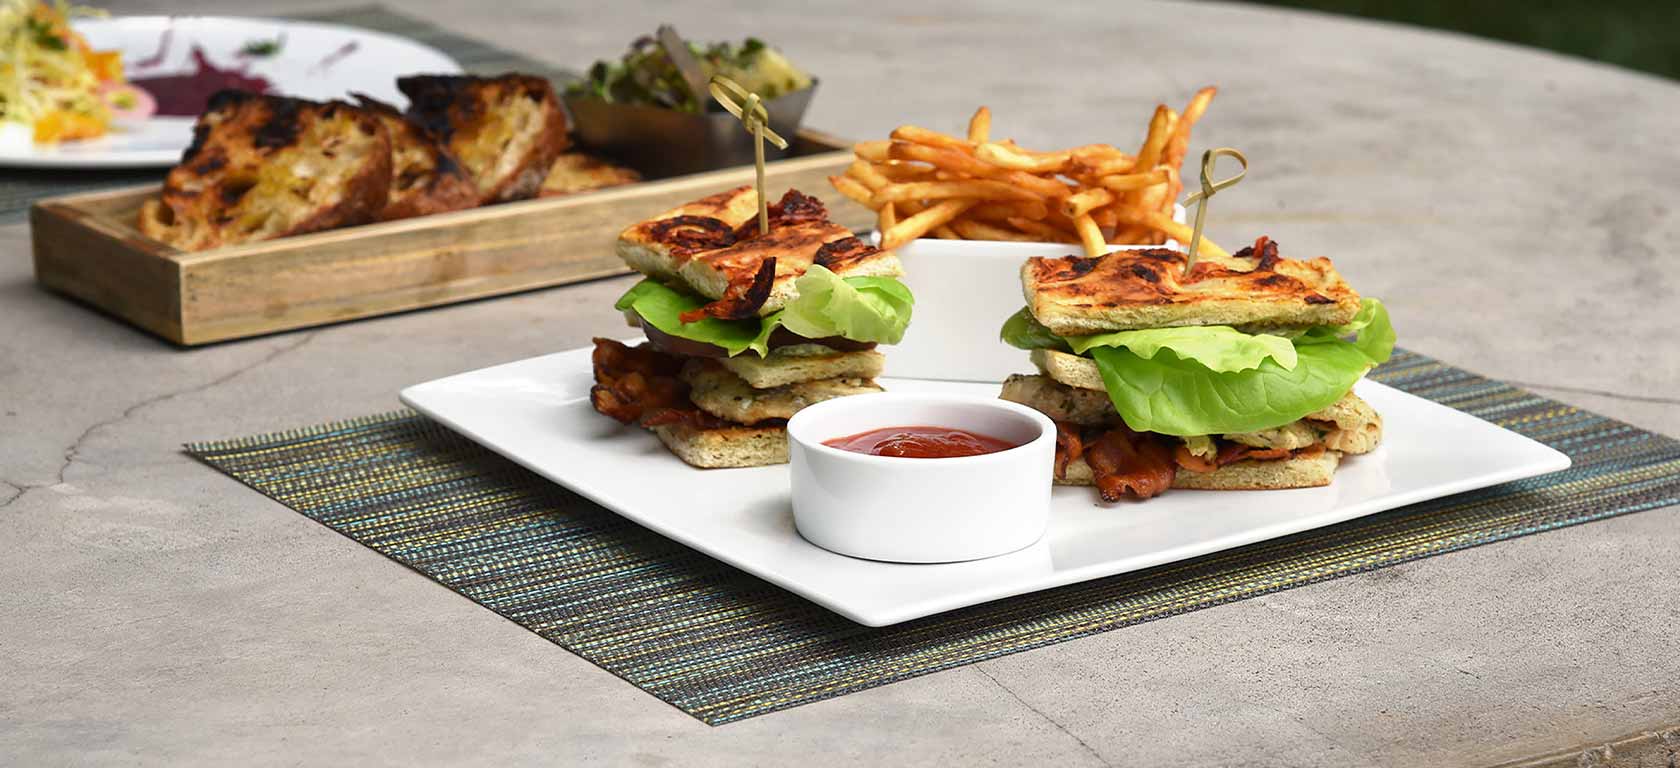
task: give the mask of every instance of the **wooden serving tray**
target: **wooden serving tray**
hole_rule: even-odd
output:
[[[630,271],[613,252],[617,234],[631,223],[723,189],[753,183],[754,169],[741,167],[560,197],[537,199],[392,222],[373,224],[199,252],[184,252],[142,235],[135,225],[140,205],[158,192],[159,185],[60,197],[35,203],[30,212],[36,278],[43,286],[86,302],[180,345],[196,345],[588,280]],[[767,164],[766,182],[772,196],[794,186],[827,201],[837,223],[858,230],[872,225],[873,214],[830,190],[825,177],[841,173],[852,160],[849,143],[807,128],[797,135],[794,157]]]

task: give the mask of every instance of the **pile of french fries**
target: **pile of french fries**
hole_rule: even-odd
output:
[[[890,140],[857,143],[856,159],[843,175],[828,177],[837,191],[876,212],[884,250],[927,236],[954,239],[1081,243],[1089,257],[1107,253],[1111,244],[1162,244],[1169,238],[1190,242],[1191,228],[1173,220],[1174,204],[1183,188],[1180,172],[1193,125],[1202,117],[1217,90],[1207,86],[1196,93],[1182,113],[1160,104],[1153,114],[1146,137],[1135,155],[1103,143],[1047,152],[1027,150],[1010,140],[992,141],[990,109],[982,105],[971,118],[965,138],[908,124],[893,131]],[[1222,257],[1229,254],[1203,237],[1198,256]]]

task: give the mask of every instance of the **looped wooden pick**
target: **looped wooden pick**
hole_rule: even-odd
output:
[[[1229,146],[1206,151],[1202,158],[1200,173],[1201,190],[1187,197],[1183,205],[1195,204],[1197,208],[1184,272],[1187,277],[1198,259],[1198,251],[1205,223],[1208,200],[1216,193],[1237,184],[1246,174],[1248,162],[1242,152]],[[1218,158],[1226,155],[1237,160],[1242,168],[1235,176],[1215,182],[1210,178]]]
[[[709,83],[709,92],[728,112],[740,120],[749,132],[754,135],[756,182],[759,212],[758,217],[760,234],[767,234],[769,230],[765,176],[764,142],[767,138],[780,149],[786,149],[789,143],[768,127],[768,114],[758,94],[748,91],[729,78],[714,74]]]

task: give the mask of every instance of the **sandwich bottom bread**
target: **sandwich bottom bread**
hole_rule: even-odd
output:
[[[742,467],[787,463],[788,455],[785,423],[798,409],[836,397],[882,391],[874,380],[883,367],[884,355],[872,349],[843,351],[812,343],[775,348],[768,356],[737,359],[690,356],[661,351],[645,343],[635,347],[597,337],[592,360],[596,383],[591,389],[591,401],[596,410],[626,424],[637,424],[652,431],[670,451],[689,464],[701,468]]]

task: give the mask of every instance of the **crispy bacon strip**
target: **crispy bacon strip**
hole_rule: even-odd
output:
[[[768,299],[775,284],[777,259],[773,256],[764,259],[750,284],[734,283],[727,287],[722,298],[679,315],[679,320],[684,323],[696,322],[707,317],[729,320],[753,317]]]
[[[1191,453],[1185,444],[1181,443],[1174,448],[1173,457],[1176,465],[1197,473],[1207,473],[1215,471],[1218,467],[1216,459],[1208,459]]]
[[[1276,265],[1280,260],[1278,245],[1267,236],[1261,235],[1252,246],[1246,247],[1233,254],[1233,258],[1242,259],[1258,258],[1254,272],[1274,271]]]
[[[590,400],[596,410],[623,423],[647,425],[648,420],[668,411],[698,411],[688,398],[688,387],[676,376],[683,363],[680,358],[662,353],[645,344],[634,348],[610,339],[596,338],[592,360],[596,383],[591,389]]]
[[[1080,426],[1056,420],[1056,447],[1054,463],[1054,476],[1058,479],[1066,479],[1066,470],[1069,463],[1082,457],[1084,453],[1084,448],[1081,435]]]
[[[1170,487],[1176,472],[1171,450],[1163,438],[1155,435],[1134,432],[1122,425],[1108,431],[1085,448],[1085,459],[1091,468],[1102,500],[1115,503],[1129,494],[1141,500],[1161,494]]]

